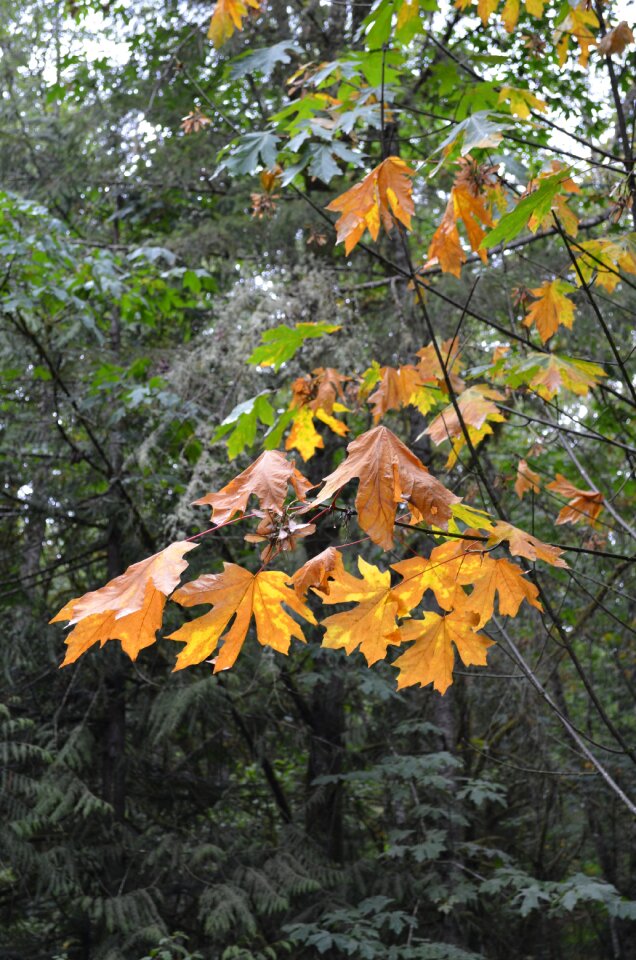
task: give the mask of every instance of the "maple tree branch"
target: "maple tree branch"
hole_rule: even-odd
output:
[[[515,409],[495,400],[497,406],[501,409],[513,415],[524,418],[526,421],[533,422],[552,427],[560,433],[562,432],[571,434],[582,439],[588,439],[606,443],[630,453],[636,454],[636,448],[604,436],[596,431],[586,433],[570,428],[564,426],[555,422]],[[592,430],[594,429],[586,426],[586,430]],[[563,411],[564,415],[569,415]]]
[[[597,758],[589,749],[582,738],[561,711],[550,695],[541,683],[497,617],[492,617],[505,641],[515,661],[535,689],[557,716],[566,731],[584,755],[604,779],[606,783],[632,814],[636,816],[636,805],[624,792]]]

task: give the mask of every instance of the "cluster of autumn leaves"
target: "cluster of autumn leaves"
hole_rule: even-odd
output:
[[[253,618],[258,642],[286,654],[292,638],[306,640],[297,618],[315,626],[318,622],[307,595],[320,599],[324,605],[353,604],[352,608],[323,618],[323,646],[352,652],[359,649],[370,665],[386,657],[390,647],[411,645],[394,660],[400,687],[432,683],[442,694],[451,683],[455,647],[464,665],[484,665],[491,640],[481,632],[493,615],[496,597],[500,616],[516,616],[523,601],[541,611],[538,589],[517,564],[491,555],[494,548],[506,542],[511,555],[566,568],[560,550],[503,521],[492,522],[488,515],[463,505],[390,430],[380,424],[349,443],[345,460],[325,480],[316,497],[308,499],[312,485],[283,453],[269,450],[221,489],[196,502],[210,506],[215,530],[245,518],[258,517],[261,535],[247,534],[246,541],[267,540],[268,561],[314,531],[314,520],[334,509],[340,491],[355,479],[358,483],[355,505],[360,526],[370,540],[387,551],[393,546],[396,531],[424,523],[441,535],[447,529],[452,537],[433,549],[429,557],[414,556],[391,566],[401,581],[393,587],[391,573],[358,558],[359,578],[345,569],[341,550],[330,546],[291,574],[262,568],[255,574],[233,563],[225,563],[223,573],[205,575],[175,590],[188,563],[184,556],[197,546],[189,541],[175,542],[159,553],[136,564],[100,589],[68,602],[52,621],[71,621],[64,666],[74,661],[95,644],[118,638],[131,659],[156,641],[167,597],[185,607],[209,604],[212,609],[181,627],[168,638],[185,644],[177,659],[176,670],[211,659],[216,673],[234,665]],[[433,594],[439,611],[413,615],[428,590]],[[251,496],[257,499],[260,508],[248,511]]]

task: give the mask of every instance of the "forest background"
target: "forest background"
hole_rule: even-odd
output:
[[[459,960],[636,958],[635,588],[629,577],[634,535],[633,320],[636,310],[633,8],[612,4],[416,0],[220,3],[208,38],[208,4],[34,2],[4,3],[0,37],[1,569],[4,627],[1,681],[0,957],[4,960],[253,960],[326,957]],[[500,590],[482,658],[457,657],[452,678],[416,669],[396,686],[397,644],[371,669],[353,641],[321,646],[322,629],[303,626],[307,644],[293,642],[286,657],[250,634],[232,671],[213,673],[212,649],[189,669],[172,674],[178,644],[164,637],[190,614],[170,603],[160,640],[132,662],[113,641],[62,670],[65,632],[48,621],[65,603],[122,574],[129,565],[209,527],[208,510],[191,502],[223,487],[269,447],[285,450],[314,485],[343,463],[347,443],[380,424],[387,426],[462,503],[443,536],[434,522],[396,527],[391,547],[369,534],[350,483],[293,550],[282,552],[280,516],[252,517],[207,534],[188,558],[191,575],[219,573],[225,561],[256,573],[269,542],[275,568],[290,575],[322,550],[340,546],[350,578],[390,566],[458,543],[517,566],[527,586],[512,618]],[[391,156],[404,177],[363,209],[357,194],[337,246],[329,205]],[[442,587],[422,600],[427,624],[447,612]],[[317,615],[330,582],[325,569],[306,600]],[[507,519],[536,541],[493,535]],[[333,391],[329,410],[315,401],[325,384]],[[245,542],[261,521],[260,543]]]

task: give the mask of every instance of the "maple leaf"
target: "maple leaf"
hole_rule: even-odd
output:
[[[477,628],[482,627],[493,616],[495,595],[497,593],[500,615],[513,617],[517,616],[520,606],[524,599],[541,612],[543,608],[538,599],[538,588],[530,581],[525,578],[520,568],[506,559],[493,560],[489,558],[490,562],[483,567],[480,576],[475,580],[473,589],[465,604],[467,608],[478,614]]]
[[[320,368],[313,369],[311,376],[307,375],[296,379],[292,385],[292,395],[291,408],[298,408],[308,405],[315,412],[322,410],[329,415],[333,412],[335,404],[344,399],[343,385],[350,379],[333,368]],[[347,408],[341,407],[342,411]]]
[[[341,554],[335,547],[328,547],[316,556],[310,559],[293,574],[290,580],[298,597],[304,601],[308,589],[312,587],[318,592],[329,595],[331,586],[330,580],[339,579],[344,572],[344,568]]]
[[[487,547],[491,547],[507,540],[510,553],[515,556],[520,556],[533,561],[542,560],[555,567],[567,568],[568,564],[561,556],[564,550],[546,543],[505,521],[497,521],[488,531]]]
[[[550,400],[564,389],[569,390],[579,396],[586,396],[592,386],[598,385],[599,379],[606,376],[605,371],[597,364],[590,362],[562,356],[552,353],[541,353],[529,351],[524,359],[512,363],[505,378],[507,383],[515,388],[524,382],[544,399]]]
[[[623,53],[626,47],[634,42],[634,37],[633,32],[626,21],[621,21],[617,26],[605,34],[605,36],[598,42],[597,49],[598,53],[608,56],[616,53],[620,54]]]
[[[499,93],[498,103],[509,102],[511,113],[523,119],[528,119],[532,109],[544,112],[547,108],[546,103],[528,90],[521,88],[503,87]]]
[[[594,527],[595,521],[603,507],[603,494],[597,491],[579,489],[557,472],[556,479],[547,485],[547,489],[564,497],[570,501],[562,508],[556,520],[556,524],[588,522]]]
[[[566,295],[576,290],[573,285],[565,281],[559,279],[544,282],[541,287],[533,288],[530,292],[536,299],[530,308],[524,320],[524,326],[536,325],[541,340],[544,344],[557,330],[560,324],[571,330],[574,318],[574,304]]]
[[[322,407],[315,412],[309,405],[299,409],[294,416],[291,429],[285,443],[285,450],[297,449],[303,460],[307,461],[315,454],[316,450],[325,448],[323,439],[314,426],[314,418],[329,426],[331,430],[341,437],[349,432],[348,426],[343,422],[330,415]],[[341,404],[340,409],[345,409]]]
[[[195,548],[196,544],[178,540],[156,554],[132,565],[121,575],[108,582],[105,586],[68,602],[50,622],[67,620],[76,625],[65,641],[68,648],[62,667],[72,663],[98,641],[102,647],[107,640],[120,639],[123,649],[133,661],[140,650],[153,644],[161,624],[166,597],[173,591],[188,564],[183,558],[185,554]]]
[[[569,12],[556,31],[555,36],[559,65],[563,66],[567,58],[570,38],[574,38],[580,47],[579,64],[584,67],[588,65],[589,53],[589,48],[596,43],[595,37],[589,27],[599,27],[599,21],[593,10],[588,7],[587,0],[580,0],[576,6],[569,8]]]
[[[370,172],[363,180],[328,204],[326,209],[342,214],[336,223],[337,243],[344,241],[346,254],[350,253],[367,229],[373,240],[377,239],[381,222],[388,233],[398,221],[411,230],[411,218],[414,212],[411,177],[416,174],[401,158],[391,155]]]
[[[537,494],[540,489],[540,476],[529,467],[525,459],[520,459],[518,465],[514,489],[519,499],[523,499],[524,494],[530,490]]]
[[[201,604],[212,604],[211,610],[180,628],[168,638],[187,644],[178,656],[175,670],[179,670],[209,658],[223,637],[223,645],[213,664],[215,673],[232,667],[243,645],[252,617],[255,621],[257,638],[260,643],[286,655],[292,636],[304,642],[305,638],[299,625],[283,608],[283,604],[315,626],[316,621],[311,611],[287,585],[288,575],[279,571],[262,571],[255,575],[233,563],[225,563],[223,573],[203,576],[176,591],[172,598],[183,606],[189,607]],[[232,617],[236,617],[229,630],[223,634]]]
[[[505,399],[501,393],[482,384],[466,389],[456,400],[462,418],[469,431],[473,444],[477,443],[492,431],[486,422],[504,422],[505,418],[493,401]],[[461,442],[455,446],[455,452],[462,447],[465,440],[460,420],[453,404],[449,404],[431,423],[424,433],[429,435],[435,444],[439,445],[446,440],[458,440]]]
[[[262,343],[252,353],[248,359],[248,363],[260,366],[272,366],[276,371],[297,352],[307,339],[316,339],[340,330],[342,326],[320,322],[301,322],[292,327],[282,324],[264,332],[261,337]]]
[[[305,500],[307,491],[313,486],[281,452],[266,450],[245,470],[233,479],[217,493],[210,493],[194,502],[195,505],[212,505],[212,520],[218,524],[224,523],[238,513],[244,513],[250,496],[254,495],[258,498],[261,509],[268,510],[281,514],[289,484],[293,487],[298,499]]]
[[[256,10],[260,10],[260,0],[217,0],[209,26],[208,37],[217,49],[231,37],[236,30],[243,30],[243,21],[248,13],[248,6]]]
[[[388,645],[398,642],[398,630],[396,620],[401,608],[391,589],[390,571],[382,571],[358,556],[358,568],[362,579],[354,576],[341,568],[330,584],[329,595],[322,595],[322,603],[329,604],[356,602],[356,608],[328,616],[321,624],[327,629],[322,642],[323,647],[334,649],[344,648],[348,655],[359,647],[369,665],[385,657]]]
[[[404,579],[392,590],[406,610],[411,611],[419,604],[427,589],[432,591],[439,606],[444,610],[449,611],[465,602],[466,598],[463,586],[472,583],[482,575],[484,566],[493,562],[483,552],[482,546],[478,543],[467,545],[461,541],[450,541],[434,548],[428,558],[416,556],[396,563],[391,566]]]
[[[387,367],[381,367],[381,379],[377,388],[369,397],[368,401],[373,409],[373,418],[376,424],[386,412],[410,405],[416,406],[424,414],[437,404],[440,392],[422,383],[422,368],[411,365],[404,365],[399,368]]]
[[[422,380],[427,384],[430,380],[443,390],[447,392],[446,381],[435,345],[431,342],[419,350],[416,355],[420,358],[418,366],[418,371]],[[463,367],[463,362],[460,358],[459,340],[450,338],[438,344],[439,351],[452,387],[453,391],[458,394],[464,390],[465,384],[457,372]]]
[[[479,615],[469,610],[458,610],[444,616],[428,611],[422,620],[408,621],[399,628],[400,642],[415,641],[414,645],[395,660],[393,665],[399,669],[398,689],[417,684],[423,686],[433,683],[434,688],[443,695],[453,682],[452,675],[455,659],[454,648],[455,646],[464,665],[486,665],[486,650],[494,644],[489,638],[476,632]]]
[[[577,256],[577,263],[584,281],[588,284],[595,275],[597,285],[612,293],[621,279],[619,269],[627,273],[636,273],[636,233],[630,233],[621,237],[601,238],[583,242],[580,246],[583,252]],[[577,283],[582,283],[577,276]]]
[[[442,272],[454,274],[458,279],[461,275],[461,268],[466,259],[461,243],[454,213],[454,205],[451,197],[448,202],[442,219],[433,236],[427,252],[427,260],[424,266],[425,270],[430,267],[438,264]]]
[[[481,224],[493,226],[491,215],[478,192],[467,188],[463,168],[455,181],[442,220],[431,241],[424,270],[438,262],[443,272],[449,272],[459,277],[461,273],[461,266],[466,258],[461,246],[457,225],[458,220],[462,220],[472,250],[477,252],[484,263],[487,261],[487,252],[480,246],[486,234]]]
[[[355,502],[360,525],[374,542],[388,550],[393,544],[393,528],[398,504],[404,501],[409,508],[412,524],[423,520],[440,528],[444,528],[451,516],[451,506],[461,500],[433,477],[417,457],[386,427],[378,426],[356,438],[347,446],[347,458],[325,480],[325,486],[316,499],[317,504],[337,493],[346,483],[355,478],[359,478],[359,486]]]

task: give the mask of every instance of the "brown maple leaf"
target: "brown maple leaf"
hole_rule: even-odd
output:
[[[634,42],[634,35],[632,30],[626,21],[621,21],[618,25],[608,32],[605,35],[597,44],[597,49],[600,54],[610,56],[617,53],[619,54],[623,53],[626,47]]]
[[[399,641],[396,619],[400,611],[400,604],[391,591],[391,579],[389,571],[381,571],[359,556],[358,565],[361,579],[352,575],[342,568],[335,575],[330,585],[329,594],[321,596],[323,604],[330,604],[356,602],[357,606],[350,610],[334,614],[321,622],[327,630],[321,645],[334,649],[343,648],[349,654],[359,647],[370,665],[385,657],[388,645]]]
[[[535,493],[540,492],[540,476],[529,467],[525,459],[520,459],[518,465],[514,489],[518,497],[522,500],[525,493],[531,490]]]
[[[184,625],[168,638],[186,643],[177,660],[175,671],[199,663],[210,657],[223,636],[223,645],[214,662],[214,672],[229,669],[234,663],[243,645],[252,617],[255,621],[257,638],[260,643],[287,654],[292,636],[304,642],[305,638],[299,625],[283,608],[283,604],[313,625],[316,621],[311,611],[287,585],[288,575],[279,571],[262,571],[255,575],[233,563],[225,563],[223,572],[215,575],[204,575],[175,592],[173,599],[185,607],[212,603],[212,610]],[[234,616],[232,625],[224,636],[225,629]]]
[[[329,595],[331,586],[330,581],[340,578],[344,570],[341,553],[335,547],[328,547],[316,556],[310,559],[293,574],[290,581],[298,597],[304,601],[307,591],[311,587],[322,594]]]
[[[101,588],[69,601],[50,622],[67,620],[76,625],[65,641],[68,648],[62,667],[72,663],[98,641],[102,647],[109,639],[120,639],[123,649],[133,661],[141,650],[156,641],[156,631],[160,628],[166,597],[173,591],[188,563],[183,558],[185,554],[195,548],[196,544],[178,540],[156,554],[130,566],[125,572]]]
[[[186,135],[196,133],[210,125],[211,121],[199,108],[195,108],[195,110],[191,111],[187,116],[183,117],[180,125]]]
[[[322,502],[337,493],[346,483],[355,478],[360,480],[355,503],[361,527],[374,542],[388,550],[393,544],[393,528],[398,504],[405,503],[409,510],[412,524],[423,520],[440,528],[445,528],[451,516],[451,506],[461,500],[448,490],[432,475],[415,455],[387,427],[379,426],[361,435],[349,444],[345,461],[325,479],[325,485],[315,502]]]
[[[584,490],[576,487],[558,472],[555,479],[545,488],[564,497],[570,501],[561,510],[556,521],[557,525],[568,523],[575,524],[580,522],[594,524],[603,507],[604,498],[602,493],[594,490]]]
[[[416,174],[402,159],[391,155],[370,172],[363,180],[331,202],[325,209],[342,214],[336,223],[337,243],[344,241],[346,254],[350,253],[368,228],[373,241],[377,239],[381,222],[388,233],[398,221],[411,230],[411,218],[414,213],[411,178]]]
[[[458,610],[444,616],[428,611],[422,620],[409,620],[398,629],[401,642],[416,641],[409,649],[395,660],[393,665],[399,669],[398,689],[414,685],[425,686],[432,682],[437,691],[444,694],[453,681],[452,674],[455,659],[454,646],[458,652],[464,665],[486,665],[486,650],[494,643],[489,638],[476,632],[479,615],[469,610]]]
[[[195,505],[212,505],[212,520],[218,524],[224,523],[238,513],[244,513],[250,496],[254,495],[258,498],[261,509],[274,511],[280,515],[283,511],[283,506],[288,490],[288,485],[292,486],[298,499],[305,500],[307,491],[313,486],[284,455],[278,451],[265,451],[244,471],[234,478],[218,492],[210,493],[194,502]]]
[[[521,556],[533,561],[539,559],[558,567],[567,568],[568,564],[561,556],[563,550],[540,540],[507,522],[498,520],[488,532],[487,546],[491,547],[504,541],[508,542],[510,553],[515,556]]]

